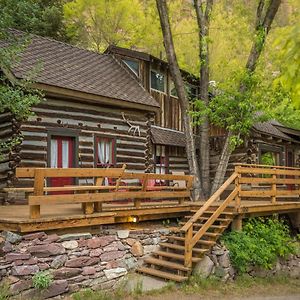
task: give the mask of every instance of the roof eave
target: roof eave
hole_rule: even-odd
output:
[[[161,108],[158,106],[147,105],[139,103],[131,102],[124,100],[101,96],[69,89],[64,88],[50,85],[41,83],[33,83],[31,87],[44,91],[46,95],[51,96],[62,96],[70,99],[82,101],[82,100],[87,101],[91,103],[103,104],[105,105],[122,107],[135,109],[147,111],[152,112],[158,112]]]

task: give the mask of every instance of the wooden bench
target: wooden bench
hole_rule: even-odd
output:
[[[34,178],[34,188],[11,188],[8,190],[24,191],[32,194],[28,196],[28,203],[30,207],[30,217],[35,219],[40,217],[40,205],[46,205],[76,203],[81,203],[86,214],[102,211],[102,204],[105,202],[111,202],[129,199],[133,199],[135,208],[140,208],[142,199],[173,199],[178,200],[181,205],[185,198],[189,198],[193,182],[193,176],[187,175],[156,174],[148,173],[137,173],[125,172],[125,165],[121,168],[100,169],[94,168],[71,168],[67,169],[57,168],[18,168],[16,171],[16,177],[29,177]],[[52,177],[96,178],[95,185],[89,185],[83,186],[77,185],[58,187],[45,187],[45,180]],[[170,185],[162,186],[150,186],[149,181],[157,180],[171,183]],[[103,185],[105,178],[115,179],[114,185]],[[174,186],[172,183],[179,180],[186,183],[182,187]],[[133,185],[121,185],[122,182],[132,180],[138,182]],[[51,192],[65,192],[67,191],[74,192],[69,194],[51,194]]]
[[[16,177],[21,178],[34,178],[34,188],[6,188],[5,191],[23,191],[26,193],[33,194],[33,196],[29,195],[30,215],[31,218],[35,219],[40,217],[40,204],[34,205],[30,204],[30,198],[36,196],[50,197],[51,196],[57,197],[58,196],[71,196],[72,194],[57,195],[45,194],[43,193],[58,192],[91,193],[98,192],[102,190],[106,191],[111,190],[117,190],[120,184],[121,176],[125,171],[126,165],[121,168],[100,169],[96,168],[71,168],[67,169],[61,168],[16,168]],[[52,177],[62,177],[85,178],[89,178],[96,177],[96,185],[83,186],[84,185],[77,185],[57,187],[45,187],[45,179]],[[112,186],[97,185],[100,182],[106,177],[116,179],[116,184]],[[83,206],[84,212],[88,214],[93,212],[93,203],[84,203]]]

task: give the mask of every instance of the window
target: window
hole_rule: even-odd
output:
[[[121,60],[125,63],[136,76],[139,77],[139,62],[134,60],[125,59]]]
[[[155,150],[155,173],[160,174],[166,174],[167,172],[168,162],[166,154],[166,147],[164,146],[156,145]]]
[[[151,88],[162,92],[165,92],[165,75],[157,71],[153,70],[151,70]]]
[[[115,162],[115,140],[110,138],[102,137],[97,137],[96,140],[96,167],[100,168],[103,167],[109,167],[114,166]]]
[[[178,97],[176,87],[175,89],[175,85],[173,81],[171,81],[170,84],[170,95],[174,97]]]

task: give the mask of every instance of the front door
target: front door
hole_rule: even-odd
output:
[[[75,141],[73,137],[59,136],[51,136],[50,155],[50,168],[71,168],[75,166],[74,154],[75,152]],[[50,178],[50,187],[56,187],[68,185],[74,185],[74,178],[70,177],[62,178],[56,177],[58,178]]]

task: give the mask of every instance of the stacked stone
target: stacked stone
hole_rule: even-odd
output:
[[[42,293],[42,298],[50,298],[64,293],[77,291],[83,288],[102,289],[108,289],[115,286],[129,271],[134,269],[143,262],[143,258],[158,248],[161,234],[166,234],[165,230],[158,231],[150,230],[133,231],[123,230],[109,230],[93,236],[89,233],[77,234],[68,234],[60,236],[53,234],[48,235],[43,232],[29,234],[22,236],[9,232],[2,232],[0,239],[0,284],[4,282],[9,284],[12,295],[21,294],[24,299],[32,299],[38,292],[32,287],[32,277],[38,272],[47,270],[53,277],[53,281],[48,289]]]
[[[234,279],[236,275],[236,272],[233,267],[230,260],[230,254],[224,245],[216,244],[212,249],[209,254],[204,256],[204,259],[199,262],[195,267],[193,271],[198,274],[205,278],[210,276],[214,276],[220,279],[225,282]],[[255,266],[250,266],[247,271],[247,274],[254,277],[268,277],[276,275],[282,275],[287,276],[293,278],[300,278],[300,253],[293,255],[291,255],[287,258],[280,258],[277,262],[272,269],[268,270]]]

